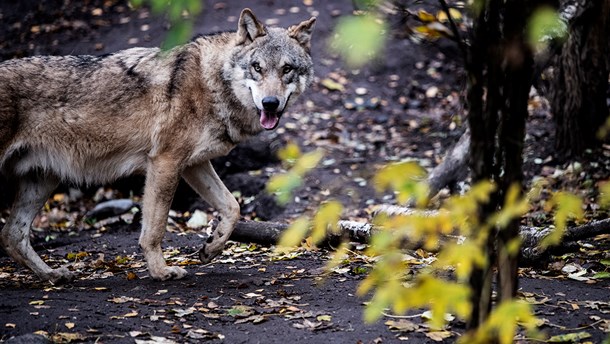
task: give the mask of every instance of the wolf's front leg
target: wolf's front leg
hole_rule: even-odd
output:
[[[220,213],[221,219],[219,224],[203,246],[200,252],[200,257],[202,262],[206,263],[210,261],[216,256],[221,253],[237,222],[239,220],[240,212],[239,204],[217,175],[210,162],[208,161],[201,164],[186,169],[183,173],[183,177],[197,193]]]
[[[38,276],[42,279],[55,283],[69,282],[75,276],[67,268],[63,267],[55,269],[50,268],[38,255],[31,246],[30,239],[30,228],[34,218],[50,195],[59,183],[57,178],[32,174],[21,178],[18,184],[17,191],[9,219],[2,230],[0,237],[0,242],[7,253],[18,262],[28,267]]]
[[[175,266],[167,266],[163,257],[161,245],[166,229],[167,219],[174,194],[180,177],[178,169],[179,163],[174,157],[159,156],[151,159],[148,165],[143,202],[143,212],[142,229],[139,241],[140,246],[146,259],[151,277],[158,280],[179,279],[187,275],[186,270]]]

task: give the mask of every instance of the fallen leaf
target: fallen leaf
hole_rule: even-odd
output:
[[[320,321],[324,321],[329,322],[331,321],[331,316],[329,315],[318,315],[316,318],[316,320]]]
[[[110,302],[119,304],[128,302],[137,300],[132,297],[122,296],[118,297],[106,300],[109,302]]]
[[[157,336],[151,336],[150,339],[145,340],[141,339],[135,339],[135,343],[138,344],[176,344],[178,343],[168,338]]]
[[[207,225],[208,223],[208,218],[207,213],[204,212],[200,210],[195,210],[193,214],[190,219],[186,222],[187,227],[195,229],[200,228]]]
[[[73,329],[75,326],[75,324],[71,322],[67,322],[66,324],[65,322],[65,327],[69,329]]]
[[[183,309],[175,309],[171,310],[175,313],[176,316],[180,317],[184,317],[184,316],[193,314],[196,310],[194,307],[189,307],[191,308]]]
[[[237,324],[245,323],[250,322],[254,324],[262,323],[263,322],[267,320],[263,315],[253,315],[248,317],[236,320],[234,323]]]
[[[440,342],[447,338],[451,337],[452,335],[452,333],[448,331],[431,331],[433,332],[429,332],[425,333],[426,336],[432,340]]]
[[[422,9],[420,9],[417,14],[417,17],[423,22],[432,22],[436,20],[436,17],[432,14]]]
[[[237,305],[230,308],[232,309],[227,310],[227,314],[234,317],[246,317],[250,316],[254,314],[254,312],[253,308],[248,306],[242,305]]]
[[[417,330],[420,326],[417,324],[409,320],[405,319],[401,319],[396,321],[394,320],[390,320],[385,322],[385,323],[391,331],[409,332]]]
[[[81,341],[85,339],[85,338],[86,337],[81,334],[77,333],[68,333],[58,332],[60,333],[55,333],[50,336],[49,339],[54,343],[68,343],[76,341]]]
[[[345,90],[344,86],[341,84],[329,78],[326,78],[321,81],[322,86],[323,86],[329,90],[333,91],[337,91],[344,92]]]
[[[553,336],[546,341],[549,343],[572,343],[581,341],[583,339],[590,338],[591,334],[587,332],[583,331],[582,332],[572,333]]]

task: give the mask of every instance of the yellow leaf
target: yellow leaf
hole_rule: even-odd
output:
[[[77,253],[71,252],[66,255],[66,259],[71,260],[80,260],[90,255],[86,252],[79,252]]]
[[[436,20],[436,17],[430,13],[422,9],[420,9],[417,14],[418,18],[423,22],[432,22]]]
[[[329,230],[333,233],[338,233],[339,229],[338,224],[343,208],[342,203],[333,200],[324,203],[320,206],[313,220],[312,239],[314,243],[318,243],[325,238],[328,230]]]
[[[301,152],[299,147],[296,143],[291,142],[284,147],[278,151],[278,157],[283,161],[290,162],[288,163],[293,163],[301,156]]]
[[[323,321],[330,322],[331,320],[331,316],[329,315],[318,315],[316,318],[317,321]]]
[[[491,335],[496,334],[501,344],[507,344],[512,343],[517,330],[518,325],[524,326],[529,333],[535,331],[537,322],[532,313],[530,305],[525,302],[517,300],[504,301],[494,310],[483,324],[473,333],[468,333],[460,338],[459,343],[488,343],[491,339]]]
[[[374,176],[373,180],[375,187],[378,192],[382,192],[388,189],[398,192],[398,198],[399,202],[404,203],[411,199],[415,199],[419,203],[424,201],[427,194],[427,187],[423,182],[427,174],[426,170],[414,162],[402,162],[385,166]]]
[[[449,8],[449,12],[451,16],[454,21],[461,21],[462,19],[462,15],[460,11],[454,8]],[[444,11],[439,11],[436,17],[438,21],[443,23],[448,21],[448,17],[446,12]]]
[[[309,219],[303,215],[297,219],[292,223],[288,229],[284,231],[277,244],[277,250],[283,251],[287,248],[295,247],[300,244],[305,237],[309,229],[310,223]]]
[[[313,151],[303,154],[297,161],[292,169],[297,175],[302,176],[310,170],[316,167],[324,155],[323,151],[320,149],[318,149]]]
[[[584,212],[582,208],[582,200],[575,195],[565,192],[557,192],[546,205],[547,207],[552,206],[556,208],[555,219],[554,217],[555,229],[549,235],[542,240],[541,245],[542,247],[546,247],[558,244],[563,236],[569,219],[582,219],[584,216]]]
[[[55,194],[53,197],[53,201],[58,202],[62,202],[64,201],[66,197],[65,196],[67,195],[63,194]]]
[[[347,242],[342,242],[338,248],[332,254],[331,258],[326,265],[325,270],[326,271],[331,271],[339,266],[344,259],[348,251],[349,245]]]
[[[72,333],[58,332],[60,333],[55,333],[51,335],[49,339],[54,343],[68,343],[72,342],[81,341],[85,339],[83,335],[78,333]]]
[[[428,39],[433,40],[442,37],[442,35],[437,31],[430,28],[427,25],[423,26],[415,26],[414,31],[420,34]]]
[[[439,255],[437,260],[433,265],[442,268],[445,266],[455,266],[456,270],[456,274],[459,281],[464,281],[468,279],[474,267],[483,268],[487,263],[487,258],[483,253],[481,248],[472,241],[468,240],[461,244],[450,244],[443,248]]]
[[[65,322],[65,327],[69,329],[73,329],[75,326],[75,324],[71,322],[67,322],[66,324]]]
[[[46,302],[43,300],[33,300],[35,301],[30,301],[29,304],[32,305],[42,305]]]
[[[329,78],[326,78],[321,81],[322,86],[323,86],[329,90],[334,91],[338,91],[343,92],[345,91],[345,87],[341,84]]]

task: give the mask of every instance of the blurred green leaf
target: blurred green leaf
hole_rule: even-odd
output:
[[[280,204],[286,204],[291,200],[292,196],[292,192],[302,184],[302,177],[295,173],[291,172],[288,172],[284,174],[278,174],[271,177],[267,185],[267,190],[270,192],[275,194],[277,199]]]
[[[561,20],[557,11],[549,6],[542,6],[534,11],[529,21],[527,28],[527,35],[529,43],[534,49],[539,50],[545,49],[550,40],[566,36],[567,32],[567,25]]]
[[[341,18],[335,28],[333,38],[331,39],[330,46],[333,51],[342,55],[343,57],[350,66],[356,68],[361,66],[378,55],[384,43],[387,30],[385,22],[369,14],[364,15],[347,17]]]
[[[189,40],[191,36],[193,25],[192,20],[188,20],[184,19],[184,20],[173,23],[164,41],[161,46],[162,50],[168,50],[176,46],[183,44]]]

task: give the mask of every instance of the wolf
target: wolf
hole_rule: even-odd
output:
[[[151,277],[157,280],[180,279],[187,275],[186,269],[165,264],[161,247],[171,203],[179,180],[183,178],[205,200],[219,212],[221,220],[200,250],[201,261],[208,262],[221,252],[240,216],[239,204],[221,181],[210,163],[210,159],[225,155],[239,143],[263,131],[277,128],[284,110],[312,83],[311,37],[316,17],[287,28],[265,27],[247,7],[241,13],[236,31],[200,36],[167,52],[156,48],[133,48],[102,56],[41,56],[0,62],[0,167],[5,175],[16,184],[16,192],[9,217],[0,234],[0,242],[7,254],[45,280],[55,283],[70,281],[74,274],[65,267],[52,269],[34,252],[29,239],[30,228],[36,214],[60,182],[90,185],[110,182],[120,177],[139,173],[145,175],[142,226],[139,242]]]

